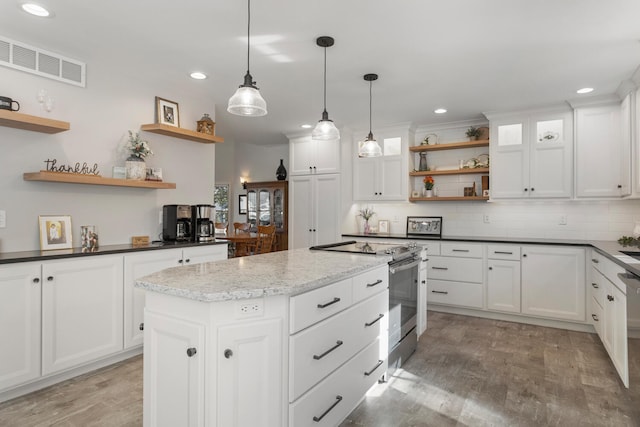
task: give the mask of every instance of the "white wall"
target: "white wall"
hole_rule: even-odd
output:
[[[176,190],[158,190],[59,183],[24,182],[21,174],[45,169],[45,159],[56,159],[59,163],[74,164],[78,162],[97,163],[102,176],[111,177],[112,165],[124,166],[125,154],[118,151],[118,146],[126,141],[127,130],[139,130],[140,124],[154,123],[155,95],[179,103],[181,127],[195,129],[196,121],[207,111],[214,118],[215,104],[201,84],[185,76],[185,81],[154,76],[154,85],[124,64],[105,58],[97,58],[87,64],[87,88],[80,88],[0,66],[1,95],[12,97],[21,103],[21,112],[70,122],[72,130],[52,135],[0,127],[0,209],[7,212],[7,228],[0,228],[0,251],[5,252],[39,249],[38,215],[72,215],[73,246],[79,246],[80,225],[97,225],[101,245],[129,243],[132,235],[146,235],[155,240],[161,231],[158,219],[162,204],[180,203],[191,204],[212,203],[213,193],[215,150],[214,144],[203,144],[144,132],[140,135],[149,141],[155,155],[147,159],[148,166],[162,167],[165,181],[177,183]],[[50,113],[43,111],[35,99],[39,89],[46,89],[55,100],[55,109]]]

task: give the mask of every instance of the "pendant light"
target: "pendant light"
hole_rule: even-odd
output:
[[[229,99],[227,111],[236,115],[254,117],[263,116],[267,114],[266,103],[259,92],[259,88],[255,86],[256,82],[254,82],[249,70],[250,30],[250,0],[248,0],[248,14],[247,37],[247,72],[244,78],[244,83],[238,88],[233,96]]]
[[[340,134],[333,121],[328,118],[328,113],[326,109],[326,48],[334,45],[334,38],[327,36],[321,36],[323,37],[318,37],[316,41],[317,45],[324,48],[324,108],[321,119],[316,126],[312,133],[312,140],[319,140],[323,141],[332,140],[340,139]]]
[[[378,74],[367,74],[364,76],[364,80],[369,82],[370,86],[370,103],[369,114],[370,128],[369,133],[365,140],[359,143],[359,147],[358,152],[359,157],[377,157],[382,155],[382,151],[380,146],[374,138],[371,130],[372,102],[372,82],[378,79]]]

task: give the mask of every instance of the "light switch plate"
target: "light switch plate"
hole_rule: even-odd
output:
[[[0,228],[6,228],[6,211],[4,210],[0,210]]]

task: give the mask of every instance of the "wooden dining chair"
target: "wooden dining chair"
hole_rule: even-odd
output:
[[[273,250],[275,239],[275,234],[276,228],[274,224],[269,226],[258,226],[258,230],[256,243],[255,247],[252,252],[255,254],[260,254],[272,252]]]
[[[234,222],[234,233],[237,234],[243,232],[249,232],[250,228],[250,224],[246,223],[238,222]]]

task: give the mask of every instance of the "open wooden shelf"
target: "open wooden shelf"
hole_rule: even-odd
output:
[[[457,149],[469,148],[480,147],[489,147],[489,139],[486,140],[481,140],[462,142],[458,142],[442,144],[428,145],[422,145],[408,147],[411,152],[418,152],[435,151]]]
[[[462,196],[456,196],[452,197],[418,197],[414,198],[414,197],[409,198],[409,202],[433,201],[484,201],[489,200],[489,197],[477,196],[470,196],[466,197]]]
[[[489,168],[464,168],[462,169],[449,170],[433,171],[416,171],[410,172],[410,176],[427,176],[450,175],[473,174],[489,174]]]
[[[149,132],[178,138],[207,144],[224,142],[224,138],[220,137],[221,136],[210,135],[186,129],[157,123],[147,124],[141,125],[141,130]]]
[[[37,181],[80,184],[111,186],[131,187],[155,189],[176,189],[176,183],[149,181],[143,181],[120,179],[81,174],[41,171],[39,172],[31,172],[22,174],[25,181]]]
[[[62,132],[70,129],[70,123],[62,121],[54,120],[41,117],[24,114],[7,110],[0,110],[0,126],[8,127],[25,130],[51,134]]]

